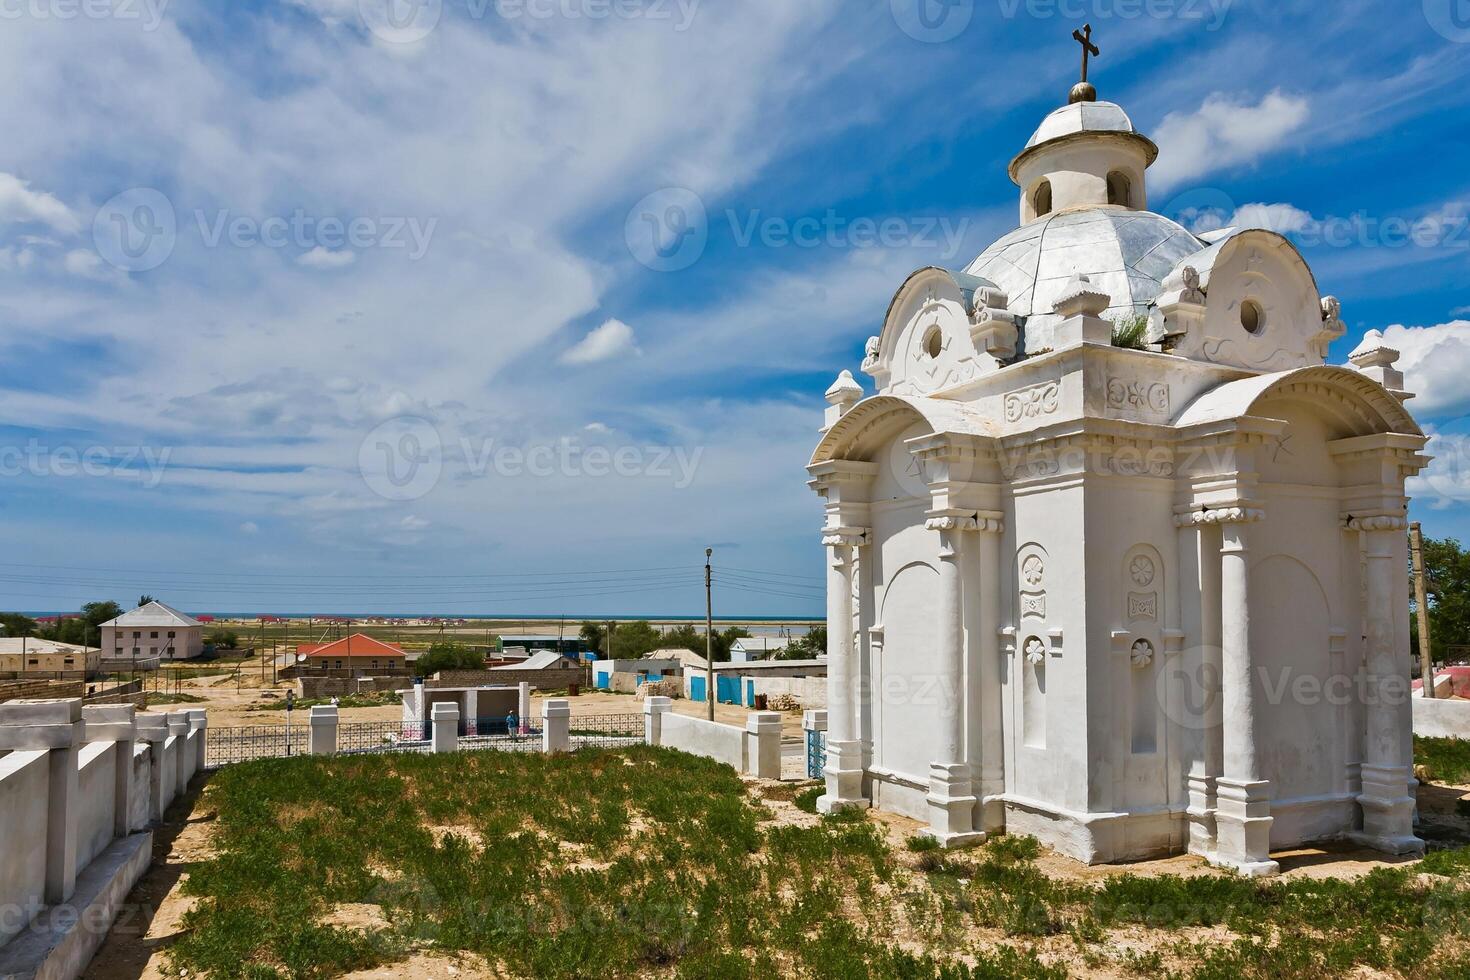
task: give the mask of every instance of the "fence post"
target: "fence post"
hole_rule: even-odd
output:
[[[110,741],[114,743],[114,837],[126,837],[130,832],[133,752],[137,735],[134,706],[129,705],[95,705],[82,707],[82,718],[86,724],[85,741],[89,743]]]
[[[665,696],[651,696],[644,699],[645,735],[646,745],[657,746],[662,744],[662,716],[672,710],[672,700]]]
[[[543,723],[542,742],[543,751],[549,754],[566,752],[570,751],[570,708],[569,701],[565,699],[547,699],[542,706],[542,719]]]
[[[530,693],[531,687],[529,682],[523,681],[518,684],[517,718],[523,732],[529,730],[531,714],[531,698]]]
[[[142,713],[135,716],[138,738],[150,744],[150,776],[148,813],[150,822],[161,822],[166,805],[163,775],[165,765],[166,743],[168,736],[168,717],[161,713]]]
[[[185,754],[188,748],[187,737],[189,726],[189,710],[179,710],[166,713],[169,732],[173,738],[174,744],[175,773],[176,777],[175,796],[181,796],[186,792],[190,773],[185,763]]]
[[[432,749],[434,753],[454,752],[458,750],[458,727],[460,715],[459,706],[452,702],[437,702],[432,705],[431,712],[432,738]]]
[[[206,759],[207,711],[203,709],[190,709],[190,715],[191,727],[194,731],[197,742],[196,748],[197,752],[195,764],[195,772],[202,772],[205,767]]]
[[[808,709],[803,712],[804,748],[805,761],[802,768],[808,778],[817,778],[821,774],[813,775],[811,762],[813,757],[814,741],[820,737],[819,733],[826,733],[828,725],[827,709]]]
[[[308,719],[308,753],[313,756],[331,756],[336,754],[337,750],[339,715],[337,705],[315,705],[310,708]]]
[[[23,751],[47,750],[48,776],[44,886],[43,901],[48,904],[60,904],[71,898],[76,884],[79,804],[79,746],[85,738],[85,723],[82,719],[80,699],[17,701],[0,704],[0,750]]]
[[[747,756],[750,774],[759,778],[780,780],[781,774],[781,750],[782,716],[780,712],[755,712],[748,715],[746,724]]]

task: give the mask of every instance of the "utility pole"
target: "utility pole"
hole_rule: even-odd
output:
[[[1424,698],[1433,698],[1437,696],[1434,687],[1431,640],[1426,576],[1424,570],[1422,529],[1419,522],[1412,522],[1410,526],[1410,540],[1417,611],[1419,653]]]
[[[708,720],[714,721],[716,693],[713,664],[712,627],[712,583],[711,564],[712,548],[707,548],[704,574],[706,594],[706,637],[707,683],[706,696]]]

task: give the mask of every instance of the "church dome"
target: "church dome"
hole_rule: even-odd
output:
[[[1155,143],[1138,132],[1128,114],[1118,104],[1103,101],[1073,103],[1055,110],[1047,115],[1028,141],[1025,148],[1010,165],[1010,174],[1014,180],[1024,161],[1038,149],[1089,134],[1117,134],[1137,142],[1145,152],[1146,165],[1151,165],[1157,158],[1159,151]]]
[[[1099,207],[1056,212],[1031,222],[999,239],[963,271],[995,284],[1007,294],[1009,312],[1018,316],[1054,319],[1052,305],[1070,279],[1078,274],[1088,276],[1093,286],[1109,294],[1113,302],[1105,316],[1110,318],[1135,312],[1144,313],[1158,295],[1163,281],[1180,261],[1208,246],[1182,226],[1160,214],[1117,207]],[[1035,324],[1027,324],[1028,339],[1035,339]]]

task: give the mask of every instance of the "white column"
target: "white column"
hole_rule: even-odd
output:
[[[437,702],[432,705],[431,712],[432,736],[432,753],[454,752],[458,750],[458,727],[460,716],[459,704],[452,702]]]
[[[828,716],[829,732],[825,770],[826,792],[817,802],[818,809],[826,814],[846,807],[866,807],[870,803],[862,795],[863,766],[861,745],[856,725],[856,658],[852,590],[856,547],[866,539],[865,529],[841,528],[826,531],[823,541],[829,552],[829,568],[827,580],[828,676]]]
[[[517,714],[519,723],[523,731],[529,729],[531,717],[531,686],[529,682],[523,681],[518,684]]]
[[[138,739],[148,742],[150,749],[150,776],[148,813],[150,822],[161,822],[167,803],[167,797],[164,778],[168,732],[167,716],[160,713],[140,713],[135,716]]]
[[[665,696],[652,696],[645,699],[644,705],[645,729],[645,736],[646,744],[653,746],[662,745],[662,716],[672,710],[672,699]]]
[[[197,754],[195,764],[195,772],[203,772],[206,766],[207,753],[206,749],[207,725],[207,709],[190,709],[191,728],[194,730],[197,742],[196,746]]]
[[[176,798],[185,795],[191,773],[186,761],[186,753],[191,750],[188,743],[189,721],[189,711],[185,709],[167,713],[169,732],[173,742],[176,783],[174,793]]]
[[[975,831],[975,809],[977,800],[973,793],[970,768],[964,757],[965,636],[963,622],[963,545],[968,533],[978,526],[974,516],[932,514],[925,527],[939,532],[938,631],[939,669],[935,714],[938,756],[930,764],[930,790],[927,798],[930,822],[926,832],[947,847],[963,846],[984,840],[984,834]]]
[[[546,754],[566,752],[570,751],[570,705],[568,699],[544,699],[542,706],[542,748]]]
[[[1269,855],[1271,785],[1260,777],[1258,750],[1254,663],[1250,639],[1251,596],[1249,582],[1251,528],[1264,516],[1259,510],[1232,508],[1217,513],[1222,527],[1220,562],[1223,759],[1223,774],[1216,782],[1216,861],[1250,877],[1273,874],[1280,869]]]
[[[87,743],[110,742],[114,743],[114,837],[124,837],[130,833],[130,813],[133,788],[132,781],[133,753],[137,736],[135,719],[136,709],[132,704],[83,706],[82,715],[85,724],[85,739]]]
[[[748,774],[759,778],[777,780],[781,779],[781,749],[782,717],[779,712],[753,712],[747,716],[746,723],[747,756],[749,769]]]
[[[1177,520],[1180,526],[1179,542],[1180,586],[1185,589],[1198,588],[1198,605],[1191,596],[1187,604],[1194,609],[1182,624],[1188,640],[1194,641],[1181,677],[1181,723],[1195,734],[1193,761],[1187,777],[1189,833],[1188,852],[1209,857],[1214,853],[1216,844],[1217,781],[1222,772],[1223,747],[1221,673],[1221,529],[1218,523],[1203,523],[1186,514]]]
[[[315,705],[310,708],[308,719],[308,753],[314,756],[331,756],[336,754],[339,719],[338,707],[331,705]]]
[[[1411,759],[1405,757],[1401,710],[1410,690],[1408,651],[1396,648],[1395,604],[1407,601],[1404,589],[1404,568],[1397,559],[1400,541],[1407,528],[1404,518],[1388,516],[1354,519],[1348,528],[1362,532],[1366,548],[1367,610],[1366,683],[1363,688],[1366,722],[1361,794],[1357,797],[1363,813],[1363,831],[1354,836],[1365,845],[1394,854],[1422,853],[1425,843],[1413,833],[1414,798],[1409,788],[1412,777]]]
[[[976,809],[976,828],[989,833],[1002,832],[1005,822],[1003,797],[1005,789],[1002,673],[1005,669],[1001,649],[1002,560],[1001,543],[1004,525],[999,517],[982,517],[977,521],[980,579],[979,584],[979,616],[977,646],[978,697],[976,708],[979,716],[980,750],[977,788],[980,802]]]

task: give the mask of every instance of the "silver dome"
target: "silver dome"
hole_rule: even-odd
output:
[[[1057,212],[1031,222],[996,241],[963,271],[994,283],[1007,293],[1009,311],[1020,316],[1055,319],[1051,307],[1069,279],[1076,274],[1088,275],[1093,285],[1113,297],[1106,317],[1145,312],[1160,292],[1162,280],[1186,257],[1204,249],[1207,245],[1176,222],[1158,214],[1115,207],[1099,207]],[[1028,349],[1032,349],[1032,329],[1028,323]]]

